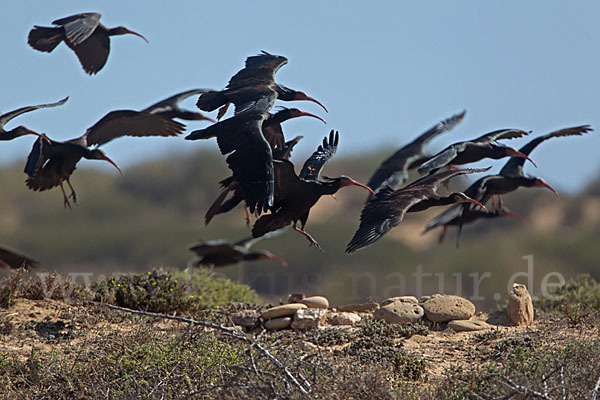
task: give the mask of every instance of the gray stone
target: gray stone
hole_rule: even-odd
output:
[[[441,296],[436,296],[426,301],[422,305],[427,319],[433,322],[447,322],[453,320],[462,320],[469,319],[475,312],[475,306],[468,300],[458,296],[450,295],[439,295]]]
[[[236,325],[239,325],[251,329],[257,326],[259,323],[260,314],[253,310],[245,310],[243,311],[237,312],[231,315],[232,322]]]
[[[329,307],[329,303],[328,299],[322,296],[313,296],[302,299],[298,302],[304,304],[308,307],[311,308],[319,308],[326,309]]]
[[[422,319],[424,312],[423,308],[417,304],[406,302],[394,302],[376,310],[373,315],[375,319],[382,319],[389,323],[396,323],[400,324],[402,323],[417,322]]]
[[[455,320],[448,322],[448,327],[456,331],[477,331],[491,328],[491,326],[485,322],[480,320]]]
[[[398,296],[396,297],[392,297],[385,300],[381,303],[382,307],[395,302],[409,303],[416,304],[419,302],[417,298],[413,296]]]
[[[353,325],[361,321],[361,317],[358,314],[349,312],[339,312],[337,313],[333,313],[328,316],[329,321],[334,325]]]
[[[327,311],[323,309],[317,308],[312,308],[308,309],[299,309],[295,314],[291,325],[293,329],[304,330],[309,330],[317,328],[326,318]]]
[[[377,303],[372,301],[368,301],[370,302],[359,304],[353,304],[336,307],[337,311],[346,312],[371,312],[379,308],[381,306]]]
[[[283,317],[279,318],[275,318],[267,320],[264,324],[265,328],[268,330],[272,330],[283,329],[289,327],[292,323],[292,318],[290,317]]]
[[[260,316],[265,320],[281,317],[289,316],[293,316],[296,312],[296,311],[300,309],[307,308],[307,306],[303,304],[297,303],[292,303],[273,307],[263,312]]]

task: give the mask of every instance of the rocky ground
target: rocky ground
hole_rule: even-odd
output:
[[[492,313],[481,312],[466,300],[445,294],[417,299],[409,296],[362,304],[333,306],[322,296],[291,295],[291,303],[272,306],[237,300],[240,292],[219,286],[219,290],[236,294],[222,303],[201,307],[192,293],[179,291],[178,276],[158,274],[127,287],[123,281],[108,281],[107,285],[86,291],[73,287],[44,299],[34,283],[10,278],[0,288],[0,397],[5,398],[312,398],[331,399],[464,398],[516,398],[575,399],[600,397],[600,285],[586,278],[563,287],[562,301],[535,303],[536,318],[529,326],[513,327],[503,307]],[[135,315],[128,309],[147,310]],[[205,286],[205,295],[214,288]]]

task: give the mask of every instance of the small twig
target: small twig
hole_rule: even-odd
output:
[[[566,392],[566,388],[564,378],[564,366],[561,365],[560,370],[560,374],[562,390],[562,396],[563,400],[566,400],[567,397]]]
[[[536,397],[541,399],[548,400],[552,400],[550,397],[538,392],[518,384],[506,376],[500,376],[506,383],[514,389],[523,394]]]
[[[219,331],[226,335],[248,343],[254,346],[275,364],[284,374],[303,394],[308,395],[308,392],[283,364],[266,349],[254,340],[248,336],[233,329],[228,328],[221,325],[204,321],[200,321],[188,318],[174,316],[130,309],[109,304],[103,304],[109,308],[134,314],[164,319],[169,319],[201,326]]]
[[[591,395],[592,400],[597,400],[600,393],[600,376],[599,376],[597,381],[592,392],[592,397]]]

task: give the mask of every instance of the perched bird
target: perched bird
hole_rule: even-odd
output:
[[[59,106],[65,104],[69,97],[65,97],[65,98],[55,103],[44,104],[33,106],[28,106],[17,109],[0,115],[0,140],[8,141],[18,137],[30,134],[40,137],[44,136],[23,126],[19,126],[11,130],[7,131],[3,128],[9,121],[18,116],[25,113],[42,108],[47,108]]]
[[[422,164],[418,169],[419,174],[432,174],[442,167],[450,165],[460,165],[475,162],[485,158],[498,159],[506,157],[521,157],[526,159],[535,164],[529,157],[514,148],[501,144],[495,142],[496,140],[518,138],[529,133],[518,129],[503,129],[488,133],[474,140],[455,143],[449,146]]]
[[[255,223],[252,229],[252,237],[258,237],[293,223],[293,229],[306,237],[311,245],[322,251],[322,249],[312,236],[304,230],[311,209],[323,195],[333,195],[342,187],[354,185],[361,187],[373,193],[369,187],[346,176],[331,178],[323,176],[324,180],[319,180],[320,172],[328,160],[335,154],[339,140],[339,133],[331,130],[328,141],[326,137],[322,144],[305,163],[299,175],[295,172],[293,164],[289,161],[277,160],[273,162],[275,170],[275,198],[270,214],[263,215]],[[296,226],[298,222],[302,223],[300,229]]]
[[[194,140],[211,138],[216,136],[219,149],[223,155],[230,154],[226,159],[235,179],[241,187],[245,201],[251,212],[256,210],[260,213],[267,210],[273,203],[274,179],[272,151],[262,132],[262,126],[265,120],[269,118],[269,112],[275,100],[275,95],[268,97],[262,98],[250,107],[229,118],[203,129],[194,131],[184,138],[188,140]]]
[[[506,207],[502,206],[498,209],[489,212],[483,211],[479,208],[471,208],[465,212],[463,211],[462,204],[454,204],[439,215],[428,222],[425,229],[422,233],[423,235],[431,230],[441,226],[442,231],[437,242],[442,243],[447,232],[448,227],[453,226],[458,226],[456,242],[456,247],[459,248],[459,240],[463,225],[475,222],[480,219],[493,219],[508,216],[524,221],[524,218]]]
[[[461,122],[464,118],[466,111],[464,111],[440,122],[430,129],[422,134],[411,142],[397,151],[390,157],[384,161],[371,177],[367,183],[376,193],[378,189],[387,186],[396,189],[405,183],[409,177],[409,170],[418,167],[430,157],[425,154],[425,148],[427,144],[437,136],[452,129]]]
[[[460,175],[487,171],[490,167],[483,169],[464,169],[445,171],[423,177],[408,185],[403,188],[396,190],[386,187],[379,190],[373,199],[369,200],[361,212],[360,225],[354,236],[346,248],[346,253],[352,253],[375,242],[401,222],[407,212],[415,212],[422,211],[434,206],[448,205],[461,202],[470,202],[479,206],[487,211],[481,203],[460,192],[453,192],[443,198],[436,193],[441,184],[456,176]]]
[[[54,27],[43,27],[35,25],[28,35],[28,44],[36,50],[50,53],[63,41],[75,52],[85,72],[91,75],[95,74],[103,68],[106,63],[110,49],[110,36],[129,34],[138,36],[147,42],[146,38],[138,33],[121,26],[114,28],[107,28],[99,22],[101,15],[97,13],[81,13],[53,21]]]
[[[114,165],[121,172],[118,166],[99,149],[89,149],[90,146],[99,146],[119,137],[126,136],[175,136],[183,132],[185,126],[180,123],[155,114],[130,110],[116,110],[108,113],[90,128],[80,137],[63,142],[55,141],[46,137],[37,139],[29,155],[24,171],[29,177],[26,181],[27,186],[34,191],[45,191],[57,186],[61,187],[65,207],[70,208],[70,203],[62,185],[65,180],[71,191],[70,196],[77,205],[77,200],[75,192],[70,182],[70,177],[74,171],[77,163],[83,158],[89,159],[104,160]]]
[[[218,120],[224,115],[230,103],[235,105],[236,113],[263,97],[275,96],[277,99],[285,101],[302,100],[312,101],[318,104],[327,112],[326,108],[318,101],[302,92],[287,88],[275,82],[275,73],[288,62],[287,58],[262,51],[259,55],[248,57],[245,62],[245,67],[233,76],[224,90],[220,91],[211,91],[200,96],[197,103],[198,108],[204,111],[212,111],[223,106],[217,117]]]
[[[151,114],[157,114],[163,117],[170,119],[176,118],[186,120],[206,120],[214,123],[216,121],[202,114],[202,113],[181,109],[179,104],[186,99],[194,95],[202,94],[208,91],[205,89],[194,89],[179,93],[152,105],[141,111]]]
[[[205,215],[205,223],[207,226],[215,215],[228,212],[231,210],[244,200],[244,196],[239,185],[232,176],[231,176],[219,182],[219,183],[223,190],[211,205]],[[304,137],[298,136],[293,139],[286,142],[283,148],[275,147],[273,150],[273,156],[274,160],[289,160],[293,147]],[[246,222],[249,227],[250,221],[250,214],[247,207],[244,207],[246,214]],[[230,192],[232,194],[230,198],[227,198]]]
[[[197,255],[187,265],[197,266],[204,265],[218,267],[235,264],[245,261],[273,260],[285,267],[289,264],[267,250],[250,251],[250,247],[265,238],[265,236],[260,238],[246,238],[231,244],[225,240],[214,240],[192,244],[187,248]],[[271,237],[280,234],[282,230],[271,233],[266,237]]]
[[[28,269],[38,267],[40,263],[29,256],[23,254],[14,250],[4,247],[0,246],[0,267],[11,269],[17,269],[23,267]]]

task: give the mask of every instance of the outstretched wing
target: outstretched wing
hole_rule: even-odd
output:
[[[13,111],[8,112],[4,114],[0,115],[0,129],[2,129],[6,123],[7,123],[12,119],[24,113],[32,111],[37,109],[44,108],[54,107],[59,106],[65,104],[69,97],[68,96],[63,99],[55,103],[51,103],[32,106],[28,106],[17,109]]]
[[[467,174],[482,172],[485,172],[492,168],[490,167],[484,168],[471,168],[451,170],[439,172],[434,174],[423,177],[413,182],[401,190],[412,188],[421,187],[430,186],[436,192],[441,184],[456,176]]]
[[[502,129],[487,133],[471,141],[479,143],[485,142],[490,142],[498,140],[518,138],[529,134],[530,133],[523,130],[517,129]]]
[[[55,25],[60,25],[64,27],[66,39],[75,46],[79,45],[91,36],[98,26],[102,14],[96,13],[79,13],[71,16],[56,20],[52,22]]]
[[[437,154],[424,163],[418,168],[418,172],[423,175],[443,167],[447,165],[457,156],[458,152],[464,148],[463,143],[457,143],[448,147]]]
[[[179,103],[192,96],[202,94],[211,91],[207,89],[194,89],[179,93],[158,102],[141,111],[151,114],[162,114],[171,112],[179,109]]]
[[[320,173],[327,161],[335,154],[339,140],[339,132],[331,130],[328,141],[326,136],[323,140],[323,144],[319,146],[317,150],[306,160],[299,175],[300,179],[312,181],[318,181]]]
[[[33,259],[29,256],[23,254],[14,250],[10,249],[0,246],[0,267],[4,266],[13,269],[17,269],[21,267],[30,268],[34,268],[39,266],[39,262]]]
[[[288,62],[286,57],[269,54],[263,50],[259,55],[248,57],[245,62],[245,68],[237,72],[229,81],[227,88],[231,89],[249,86],[264,85],[270,85],[274,84],[276,71]]]
[[[455,220],[459,218],[463,212],[462,204],[454,204],[448,208],[427,223],[426,227],[423,233],[425,233],[437,227],[445,225],[450,223]]]
[[[82,137],[86,140],[87,146],[98,145],[104,144],[116,138],[124,136],[144,137],[147,136],[176,136],[184,131],[185,125],[163,117],[159,115],[129,110],[117,110],[108,113],[90,128],[86,132]]]
[[[190,244],[188,247],[189,250],[193,252],[199,256],[204,256],[211,253],[227,253],[232,251],[232,244],[225,240],[219,239],[218,240],[214,240]]]
[[[551,138],[568,136],[581,135],[594,130],[589,125],[578,126],[554,131],[548,134],[535,138],[521,148],[519,151],[528,156],[534,148],[544,141]],[[506,176],[523,176],[523,166],[526,159],[519,157],[511,157],[509,160],[501,170],[499,174]]]

